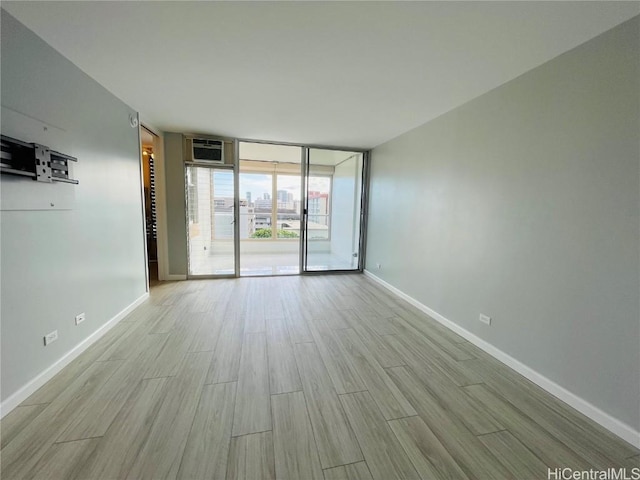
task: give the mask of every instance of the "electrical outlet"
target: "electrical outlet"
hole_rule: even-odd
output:
[[[75,317],[75,324],[78,325],[83,322],[85,321],[85,314],[86,313],[82,312]]]
[[[491,317],[488,316],[483,314],[480,314],[479,316],[479,320],[487,325],[490,325],[491,323]]]
[[[381,265],[380,263],[376,263],[376,267],[378,270],[381,269]]]
[[[44,336],[44,345],[46,346],[55,341],[58,339],[58,334],[57,330],[54,330],[54,331]]]

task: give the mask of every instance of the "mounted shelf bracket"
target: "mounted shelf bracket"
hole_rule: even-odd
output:
[[[28,143],[0,134],[1,144],[0,173],[30,177],[34,180],[47,183],[60,182],[79,184],[78,180],[69,178],[69,161],[77,162],[77,158],[51,150],[46,146],[34,143]]]

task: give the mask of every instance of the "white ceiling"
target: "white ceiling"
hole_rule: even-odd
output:
[[[143,119],[161,130],[216,134],[234,137],[363,148],[372,147],[436,117],[500,85],[640,13],[639,2],[185,2],[19,2],[3,1],[1,6],[125,102],[140,112]]]

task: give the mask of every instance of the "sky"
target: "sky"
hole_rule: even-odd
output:
[[[272,194],[272,190],[271,175],[263,174],[253,174],[241,173],[239,182],[240,198],[246,200],[246,192],[251,192],[251,198],[253,202],[258,198],[264,198],[264,193]],[[278,175],[278,181],[277,190],[285,190],[293,195],[293,200],[300,200],[301,196],[301,180],[300,176],[286,175]],[[329,184],[330,182],[328,177],[310,177],[310,191],[320,191],[329,192]]]

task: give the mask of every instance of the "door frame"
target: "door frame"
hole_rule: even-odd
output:
[[[143,206],[142,214],[144,227],[145,257],[145,263],[147,286],[147,291],[149,291],[150,275],[148,267],[149,262],[146,237],[147,226],[146,221],[143,169],[142,164],[144,160],[142,153],[142,129],[146,130],[153,138],[152,144],[155,182],[156,234],[156,252],[158,273],[158,281],[163,281],[170,280],[168,273],[169,256],[168,251],[168,234],[166,214],[165,170],[164,147],[164,139],[161,131],[151,126],[143,120],[139,120],[138,130],[140,157],[140,175]]]

